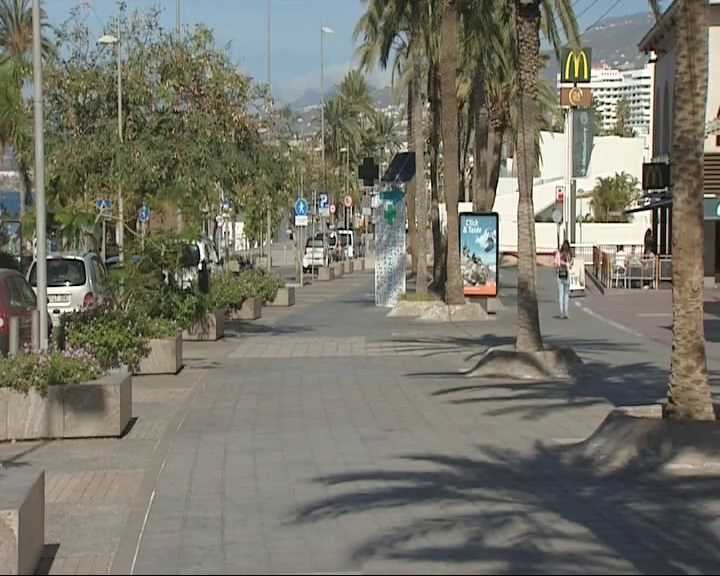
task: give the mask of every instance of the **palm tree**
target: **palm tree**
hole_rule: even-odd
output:
[[[18,59],[27,72],[31,69],[32,37],[32,0],[0,0],[0,62],[12,59]],[[49,38],[43,33],[42,46],[42,52],[46,58],[54,52],[54,46]],[[46,11],[41,7],[41,25],[44,29],[48,27]]]
[[[628,216],[622,213],[633,205],[638,195],[638,180],[627,173],[623,172],[610,177],[599,177],[593,190],[590,205],[593,210],[593,222],[628,222]]]
[[[360,139],[360,129],[351,103],[340,92],[326,98],[324,105],[325,119],[325,131],[326,152],[335,159],[336,163],[340,163],[340,149],[347,144],[351,147],[358,147]]]
[[[25,119],[24,103],[22,97],[22,88],[26,79],[31,72],[32,36],[32,0],[0,0],[0,64],[3,68],[3,83],[12,81],[12,87],[6,86],[4,119],[0,117],[0,151],[9,145],[17,156],[24,189],[20,196],[20,210],[21,216],[25,213],[26,197],[30,194],[31,182],[30,173],[29,128]],[[44,33],[41,44],[43,56],[47,58],[54,53],[54,45]],[[46,12],[41,7],[41,25],[43,29],[48,28]]]
[[[543,345],[539,322],[536,277],[535,215],[532,194],[537,159],[536,140],[536,123],[540,50],[540,38],[541,10],[544,14],[545,34],[558,54],[560,46],[559,32],[557,26],[556,17],[559,21],[572,46],[577,46],[579,42],[577,24],[570,0],[515,0],[515,19],[517,27],[517,41],[518,75],[521,94],[519,109],[519,132],[517,138],[518,189],[519,189],[517,226],[518,230],[518,326],[516,349],[523,351],[542,351]]]
[[[458,206],[459,196],[459,166],[457,96],[457,9],[456,0],[443,0],[442,7],[441,45],[440,52],[440,72],[442,107],[442,114],[441,118],[442,128],[444,160],[443,172],[447,217],[447,276],[445,292],[446,302],[453,305],[464,304],[463,282],[460,267],[459,224]]]
[[[673,290],[673,332],[667,413],[669,417],[708,420],[715,419],[706,366],[703,292],[703,160],[703,143],[705,139],[705,115],[708,86],[708,32],[706,0],[678,0],[676,15],[676,56],[674,90],[674,117],[672,150],[673,168],[673,216],[672,220]],[[658,14],[658,0],[651,0],[651,4]]]
[[[340,93],[347,101],[355,114],[359,116],[368,116],[372,110],[372,98],[370,92],[370,86],[364,74],[359,70],[350,70],[346,75],[340,85]]]
[[[427,233],[428,211],[427,193],[425,183],[425,143],[423,127],[423,112],[422,83],[424,58],[422,40],[422,6],[420,0],[410,1],[410,24],[409,39],[411,58],[412,76],[411,81],[415,98],[413,104],[413,119],[412,134],[408,129],[408,147],[415,152],[415,165],[417,232],[417,262],[416,293],[421,296],[427,293]],[[405,3],[409,0],[394,0],[400,3]]]
[[[402,1],[402,5],[386,0],[363,0],[367,7],[354,29],[353,37],[355,41],[362,37],[361,43],[357,50],[361,68],[372,71],[377,64],[384,70],[390,67],[393,86],[397,79],[403,79],[410,65],[410,54],[408,38],[409,27],[408,5]],[[406,185],[406,198],[408,225],[408,237],[413,273],[417,272],[418,254],[416,216],[416,180],[414,179]],[[413,82],[399,82],[407,91],[406,113],[407,117],[408,150],[410,150],[410,135],[415,130],[414,103],[416,98]]]

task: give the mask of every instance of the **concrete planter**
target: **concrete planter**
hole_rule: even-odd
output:
[[[244,301],[239,309],[231,312],[230,318],[234,320],[255,320],[261,318],[262,314],[262,297],[255,297],[249,298]]]
[[[43,469],[31,468],[5,468],[0,479],[0,574],[16,575],[27,574],[34,574],[42,556],[45,538],[45,474]]]
[[[365,269],[365,259],[363,258],[359,258],[354,261],[355,270],[360,271],[364,271]]]
[[[137,374],[141,375],[164,374],[176,374],[183,367],[182,339],[182,335],[179,334],[174,337],[156,338],[149,340],[150,354],[141,361]]]
[[[287,307],[295,305],[295,288],[291,286],[279,288],[274,300],[266,304],[269,306]]]
[[[330,281],[334,280],[335,276],[335,269],[330,266],[328,267],[320,267],[318,270],[318,281]]]
[[[334,276],[335,278],[339,278],[343,276],[344,274],[344,266],[342,262],[337,262],[331,265],[334,271]]]
[[[217,311],[207,313],[201,320],[197,321],[195,325],[184,331],[182,335],[182,340],[193,341],[215,341],[224,337],[225,319],[225,312],[222,310],[215,310]]]
[[[132,417],[132,379],[130,374],[124,371],[112,371],[101,379],[83,383],[49,387],[47,395],[43,397],[36,390],[25,393],[10,389],[0,389],[0,440],[27,440],[69,438],[120,437]]]
[[[353,261],[351,260],[346,260],[343,262],[344,274],[352,274],[354,270]]]

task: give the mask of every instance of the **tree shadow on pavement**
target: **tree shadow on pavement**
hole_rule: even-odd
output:
[[[667,371],[647,362],[640,362],[615,366],[598,362],[582,365],[577,379],[570,381],[509,381],[498,379],[468,379],[472,384],[445,388],[434,391],[432,396],[449,396],[451,404],[488,404],[487,415],[521,414],[525,418],[531,420],[539,419],[557,411],[566,411],[599,404],[609,403],[615,406],[640,405],[654,403],[662,399],[666,391]]]
[[[425,563],[428,570],[441,569],[449,574],[462,572],[507,574],[678,573],[716,573],[720,560],[717,514],[720,504],[720,485],[717,477],[662,477],[655,468],[638,461],[621,471],[609,472],[589,461],[570,460],[563,449],[538,446],[530,454],[483,446],[475,457],[425,453],[403,456],[395,469],[359,471],[320,477],[314,480],[328,489],[330,496],[295,509],[290,522],[301,525],[345,517],[349,523],[355,514],[360,525],[369,515],[393,519],[388,530],[354,543],[353,558],[356,562],[387,561]]]

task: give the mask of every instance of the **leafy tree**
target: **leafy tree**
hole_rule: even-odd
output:
[[[114,51],[98,46],[87,24],[87,11],[78,7],[58,31],[58,52],[47,60],[45,75],[48,193],[50,202],[64,209],[93,210],[96,198],[114,198],[121,187],[126,203],[125,220],[131,233],[136,229],[139,206],[146,202],[152,209],[151,225],[163,219],[162,215],[180,208],[191,231],[199,232],[205,219],[213,223],[223,195],[233,198],[235,207],[253,197],[246,185],[257,171],[255,163],[263,156],[255,153],[260,146],[260,118],[251,114],[251,105],[262,92],[232,63],[226,50],[216,48],[212,33],[202,25],[180,38],[159,26],[157,9],[129,14],[122,9],[110,29],[119,28],[122,65],[123,139],[120,143],[117,132],[117,67]]]
[[[602,177],[598,178],[592,193],[591,205],[594,222],[628,222],[630,217],[621,213],[630,208],[638,198],[639,192],[639,181],[629,174],[622,172],[610,177]]]

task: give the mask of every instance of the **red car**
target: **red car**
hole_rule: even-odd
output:
[[[9,348],[9,331],[10,317],[17,315],[20,319],[20,348],[31,345],[31,311],[37,307],[37,300],[34,292],[29,283],[20,272],[10,269],[0,269],[0,353],[7,356]],[[47,326],[51,328],[50,319]]]

